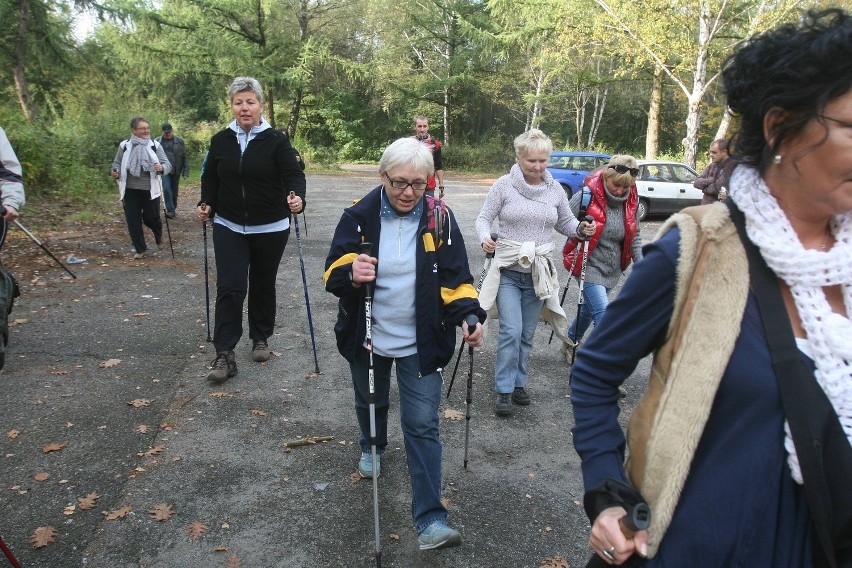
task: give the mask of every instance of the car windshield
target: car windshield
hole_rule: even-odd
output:
[[[547,167],[555,168],[560,169],[567,169],[571,158],[568,156],[555,156],[551,155]]]

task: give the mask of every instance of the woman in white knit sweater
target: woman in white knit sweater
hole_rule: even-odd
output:
[[[553,249],[553,229],[566,236],[591,235],[595,230],[594,223],[580,223],[571,211],[565,192],[546,169],[552,146],[551,140],[540,130],[532,129],[517,137],[514,142],[517,163],[491,187],[476,222],[478,236],[486,253],[496,252],[496,262],[492,264],[492,272],[484,283],[480,301],[484,310],[494,306],[488,291],[496,289],[496,304],[500,321],[495,374],[496,401],[495,412],[498,416],[510,416],[513,412],[512,403],[524,406],[531,402],[526,389],[528,374],[527,364],[537,324],[547,301],[549,321],[565,321],[565,316],[558,304],[558,285],[555,265],[550,255]],[[490,237],[492,223],[497,218],[499,225],[497,243]],[[564,328],[557,323],[553,329],[562,337]]]

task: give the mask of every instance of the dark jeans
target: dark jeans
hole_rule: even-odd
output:
[[[217,279],[217,290],[215,314],[214,343],[217,352],[230,351],[238,344],[243,332],[242,318],[244,301],[248,294],[248,312],[249,336],[253,341],[266,340],[273,334],[276,312],[276,279],[279,265],[289,237],[289,230],[270,233],[242,234],[234,232],[222,225],[213,223],[213,238]]]
[[[150,199],[150,191],[127,188],[125,192],[123,203],[130,238],[137,253],[145,252],[147,248],[143,231],[143,224],[152,230],[157,244],[162,240],[162,222],[160,216],[160,198]]]
[[[171,173],[162,177],[164,202],[166,211],[171,214],[175,213],[177,207],[180,176],[180,173]]]

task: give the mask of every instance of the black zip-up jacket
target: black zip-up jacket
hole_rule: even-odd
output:
[[[241,154],[236,132],[227,127],[212,137],[202,180],[201,202],[211,206],[213,214],[221,215],[225,220],[244,225],[261,225],[275,222],[288,217],[290,213],[286,198],[291,190],[305,202],[306,188],[305,176],[299,165],[288,137],[271,128],[262,131],[248,143],[245,152]]]
[[[481,323],[485,321],[487,315],[479,306],[478,297],[470,272],[463,238],[452,213],[443,202],[424,195],[425,206],[417,233],[416,260],[416,340],[421,376],[446,366],[452,357],[455,346],[455,329],[468,314],[475,314]],[[364,315],[365,287],[353,288],[351,277],[352,263],[359,253],[359,244],[366,241],[373,243],[372,256],[378,258],[380,271],[379,244],[382,224],[379,216],[382,187],[380,185],[344,212],[336,229],[325,265],[324,281],[327,290],[340,298],[338,318],[335,328],[338,350],[350,362],[364,342],[366,329]],[[435,239],[434,207],[441,207],[445,219],[440,237]]]

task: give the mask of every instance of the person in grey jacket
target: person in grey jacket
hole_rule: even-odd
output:
[[[184,139],[174,135],[171,123],[165,122],[162,126],[162,134],[154,140],[161,145],[172,166],[172,171],[168,174],[162,176],[164,200],[167,218],[175,219],[178,199],[180,177],[188,177],[189,170],[187,154]]]
[[[158,249],[162,250],[162,223],[159,212],[162,187],[160,176],[169,175],[172,167],[161,145],[151,140],[149,123],[144,117],[136,116],[130,122],[132,133],[130,139],[121,142],[113,162],[111,174],[117,181],[131,240],[135,249],[134,259],[142,259],[148,250],[142,227],[143,223],[152,230]]]
[[[3,211],[0,217],[0,248],[5,239],[7,224],[18,218],[19,212],[25,201],[25,195],[22,180],[22,170],[21,165],[2,127],[0,127],[0,169],[0,173],[0,193],[2,201]]]

